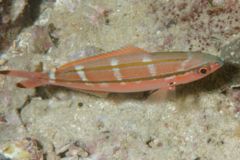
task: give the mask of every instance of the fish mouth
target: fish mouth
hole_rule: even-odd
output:
[[[215,63],[219,65],[219,67],[223,66],[224,64],[224,59],[221,57],[213,55],[206,53],[205,52],[204,61],[205,59],[208,63],[213,64]]]
[[[220,66],[220,67],[224,65],[224,59],[222,57],[218,57],[216,64],[217,62]]]
[[[220,59],[215,62],[211,64],[211,67],[213,70],[214,71],[218,70],[220,68],[224,65],[224,61],[219,58]]]

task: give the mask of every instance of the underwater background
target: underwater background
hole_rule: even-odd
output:
[[[0,0],[0,70],[13,69],[32,71],[48,71],[57,66],[76,59],[87,57],[118,49],[128,45],[133,45],[153,52],[160,51],[199,51],[207,53],[223,58],[225,65],[215,73],[199,81],[177,87],[176,91],[165,98],[152,97],[146,93],[118,94],[111,94],[107,97],[100,97],[64,88],[47,86],[34,89],[21,89],[14,86],[20,79],[0,75],[0,160],[143,160],[157,160],[161,159],[172,160],[209,160],[222,159],[226,160],[239,159],[240,155],[240,6],[239,0],[180,0],[176,1],[164,0],[11,0]]]

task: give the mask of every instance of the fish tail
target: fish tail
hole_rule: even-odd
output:
[[[8,76],[17,77],[32,79],[45,78],[47,78],[48,77],[46,73],[36,72],[21,71],[17,70],[2,70],[1,69],[0,74]]]
[[[35,72],[22,71],[16,70],[3,70],[1,71],[0,72],[0,76],[1,74],[3,75],[15,77],[27,78],[29,80],[20,81],[22,82],[17,83],[17,86],[21,88],[33,88],[48,84],[49,82],[48,74],[47,73]]]
[[[25,80],[20,82],[16,84],[17,87],[22,88],[33,88],[42,86],[48,84],[48,81],[39,79],[32,79],[30,80]]]

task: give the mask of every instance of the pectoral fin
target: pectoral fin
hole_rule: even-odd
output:
[[[111,94],[107,92],[95,91],[81,90],[79,90],[80,92],[92,95],[97,97],[104,98],[108,97],[109,94]]]

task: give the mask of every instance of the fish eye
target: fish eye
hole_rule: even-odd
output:
[[[199,68],[198,72],[203,75],[207,74],[209,69],[206,67],[202,67],[200,68]]]

